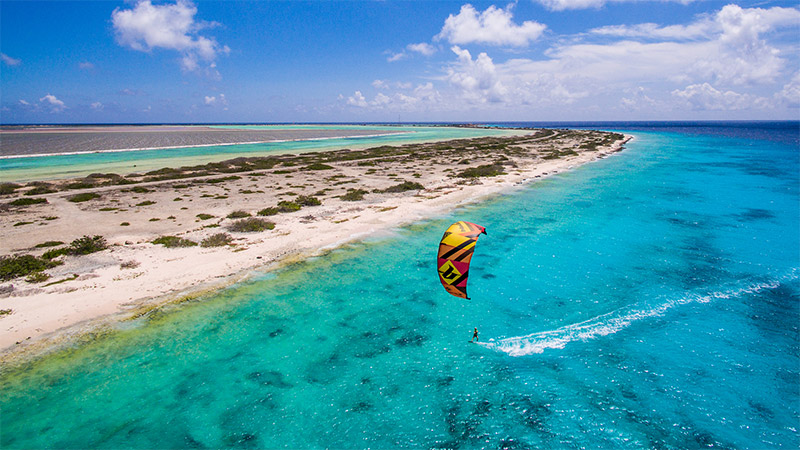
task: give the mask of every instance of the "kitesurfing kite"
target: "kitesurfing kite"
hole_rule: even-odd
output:
[[[468,299],[466,288],[470,263],[479,234],[486,234],[485,228],[474,223],[459,221],[448,227],[439,245],[437,264],[440,280],[446,291],[457,297]]]

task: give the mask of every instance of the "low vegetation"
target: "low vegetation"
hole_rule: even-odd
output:
[[[323,203],[317,198],[313,196],[299,195],[295,200],[296,203],[302,206],[318,206]]]
[[[188,239],[175,236],[162,236],[157,238],[152,241],[153,244],[158,244],[168,248],[177,248],[197,246],[198,244],[193,241]]]
[[[482,165],[466,169],[456,174],[455,176],[463,178],[467,178],[490,177],[501,175],[505,173],[503,170],[503,166],[499,164],[489,164],[487,165]]]
[[[388,193],[399,193],[407,191],[416,190],[420,190],[424,189],[424,186],[417,182],[405,181],[404,182],[390,187],[383,190],[383,192]]]
[[[5,182],[7,183],[0,183],[0,195],[10,195],[15,193],[15,190],[21,188],[22,186],[18,184]]]
[[[45,248],[58,246],[64,244],[64,242],[60,241],[47,241],[42,243],[34,245],[34,248]]]
[[[75,203],[84,202],[102,197],[96,193],[80,193],[67,198],[68,201]]]
[[[36,272],[41,272],[47,269],[54,267],[60,263],[47,260],[26,254],[27,255],[21,255],[4,257],[0,257],[0,281],[7,281],[16,278],[30,275]]]
[[[250,218],[242,219],[232,223],[228,227],[229,230],[235,232],[258,232],[267,230],[271,230],[275,228],[275,223],[262,219],[251,217]]]
[[[48,203],[47,199],[43,198],[19,198],[8,203],[8,205],[15,206],[27,206],[37,204],[41,204]]]
[[[84,235],[86,236],[76,239],[69,244],[69,254],[74,255],[85,255],[101,251],[107,248],[107,243],[104,237],[98,235],[92,236]]]
[[[239,219],[249,217],[252,215],[248,212],[240,210],[232,212],[226,216],[229,219]]]
[[[200,245],[205,248],[226,246],[231,244],[233,240],[233,237],[227,233],[217,233],[202,240]]]
[[[347,192],[339,197],[341,200],[348,201],[359,201],[364,199],[364,195],[368,193],[367,191],[360,189],[349,189]]]

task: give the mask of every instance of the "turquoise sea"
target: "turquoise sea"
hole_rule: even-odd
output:
[[[794,123],[775,126],[710,124],[704,126],[618,125],[613,128],[636,136],[624,152],[478,204],[273,272],[261,274],[216,295],[121,326],[118,332],[2,375],[0,386],[0,447],[5,449],[150,448],[512,448],[797,449],[800,442],[800,128]],[[476,246],[469,283],[470,302],[447,295],[438,283],[435,266],[436,247],[444,229],[454,220],[469,220],[488,228]],[[481,345],[469,344],[473,326],[480,330]]]

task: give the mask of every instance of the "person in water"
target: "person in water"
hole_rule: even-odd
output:
[[[475,326],[473,336],[470,342],[473,342],[474,339],[477,343],[478,339],[479,341],[478,336],[478,331],[476,327]]]

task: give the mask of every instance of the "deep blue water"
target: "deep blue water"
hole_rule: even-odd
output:
[[[760,130],[629,130],[636,138],[623,153],[476,205],[251,280],[209,298],[124,325],[124,330],[5,375],[0,386],[0,447],[5,448],[182,448],[186,447],[287,448],[799,448],[800,439],[800,156],[795,127],[774,130],[766,140]],[[486,226],[472,262],[469,302],[450,297],[442,290],[435,273],[435,252],[441,233],[453,220],[468,220]],[[467,344],[473,327],[479,327],[482,345]]]

